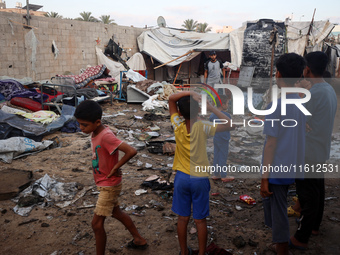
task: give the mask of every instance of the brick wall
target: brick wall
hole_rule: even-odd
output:
[[[97,64],[97,60],[95,49],[97,44],[96,40],[100,40],[98,47],[104,49],[110,38],[114,37],[115,42],[119,43],[125,49],[132,49],[128,52],[128,56],[131,56],[138,51],[137,42],[136,38],[143,32],[142,28],[113,25],[107,25],[98,23],[31,16],[30,24],[34,29],[26,29],[22,24],[26,24],[26,20],[21,14],[0,12],[0,76],[8,76],[16,78],[30,77],[34,80],[39,80],[48,79],[58,74],[62,74],[67,71],[78,75],[80,68],[86,68],[87,64],[92,66]],[[56,59],[52,51],[52,45],[53,39],[60,54]],[[37,41],[36,48],[32,42],[35,35]],[[124,52],[122,58],[126,56]]]

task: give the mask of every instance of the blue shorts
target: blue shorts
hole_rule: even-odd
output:
[[[272,239],[273,243],[283,243],[288,242],[290,237],[289,228],[289,224],[287,210],[287,194],[289,185],[277,185],[269,183],[269,190],[274,193],[269,197],[263,199],[264,214],[265,218],[265,223],[268,227],[272,228]]]
[[[193,219],[203,219],[209,216],[209,201],[210,183],[208,178],[193,177],[180,171],[177,171],[174,182],[174,190],[172,207],[172,211],[178,215],[186,217],[191,215],[191,203],[193,206]]]

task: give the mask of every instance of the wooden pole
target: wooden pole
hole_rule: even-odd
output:
[[[316,8],[315,7],[313,14],[311,22],[309,27],[308,34],[307,32],[306,39],[305,50],[306,52],[306,47],[310,46],[309,45],[309,41],[310,43],[309,39],[310,33],[311,35],[314,20],[315,12],[316,12]]]
[[[176,75],[172,85],[174,85],[178,76],[180,70],[182,65],[182,62],[179,67]]]
[[[194,50],[192,50],[188,52],[172,60],[165,63],[154,68],[155,69],[156,69],[163,66],[168,64],[181,58],[194,52]]]

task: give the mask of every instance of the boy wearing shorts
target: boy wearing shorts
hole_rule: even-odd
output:
[[[260,193],[263,198],[263,203],[265,220],[265,224],[272,228],[272,244],[267,245],[269,249],[275,252],[279,255],[286,255],[290,254],[288,248],[289,236],[289,226],[287,210],[287,195],[289,186],[295,182],[295,178],[300,178],[297,171],[294,171],[294,167],[303,166],[305,153],[305,136],[306,118],[303,112],[294,104],[286,104],[286,115],[281,114],[281,97],[277,103],[277,107],[274,112],[266,116],[263,132],[266,136],[263,152],[262,164],[263,170]],[[302,57],[294,53],[288,53],[283,55],[277,60],[276,65],[277,70],[276,74],[277,84],[280,89],[292,87],[302,78],[305,62]],[[290,100],[301,100],[298,93],[287,93],[286,98]],[[271,105],[267,107],[270,109]]]
[[[118,197],[122,188],[122,173],[120,168],[133,157],[137,153],[135,149],[124,142],[120,141],[109,128],[101,123],[102,112],[102,108],[97,102],[90,100],[86,100],[78,105],[74,115],[79,123],[81,131],[87,134],[91,134],[92,162],[94,179],[100,194],[99,194],[92,222],[92,227],[95,234],[96,244],[96,255],[105,255],[106,238],[107,240],[104,224],[106,217],[111,216],[117,219],[126,227],[133,237],[133,240],[128,243],[127,247],[135,249],[146,249],[148,245],[145,239],[139,233],[136,227],[130,217],[119,208]],[[119,161],[118,152],[123,151],[125,154]]]
[[[209,214],[209,199],[210,183],[208,177],[210,171],[205,171],[204,167],[208,167],[209,163],[206,151],[206,141],[208,136],[212,136],[217,132],[221,132],[230,129],[230,119],[218,110],[207,103],[207,109],[215,113],[218,118],[228,120],[228,123],[214,126],[213,123],[205,121],[198,121],[198,116],[200,95],[194,92],[186,91],[174,94],[169,97],[169,109],[171,117],[171,122],[174,129],[176,143],[176,147],[173,168],[176,172],[174,183],[174,193],[173,198],[172,211],[178,214],[177,230],[180,249],[180,255],[192,254],[192,250],[187,245],[187,227],[190,217],[192,204],[193,217],[197,228],[199,247],[199,255],[205,254],[207,239],[207,227],[206,218]],[[198,170],[201,166],[202,171]]]

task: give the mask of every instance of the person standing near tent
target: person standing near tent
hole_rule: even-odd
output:
[[[305,179],[296,181],[296,189],[301,207],[301,215],[298,228],[294,235],[290,239],[290,247],[298,249],[307,249],[310,236],[319,234],[319,228],[322,221],[324,208],[325,193],[324,170],[325,166],[330,169],[333,166],[324,164],[330,157],[331,141],[334,122],[337,106],[337,98],[333,87],[324,80],[323,75],[326,69],[328,62],[328,58],[326,54],[320,51],[307,53],[305,57],[307,65],[304,71],[304,76],[312,85],[310,89],[311,99],[305,103],[305,107],[312,115],[307,117],[307,128],[305,148]],[[321,167],[322,171],[317,170]]]
[[[215,84],[220,84],[222,83],[221,74],[221,69],[223,68],[223,64],[221,60],[217,59],[217,56],[215,51],[211,51],[209,54],[210,59],[204,64],[204,82],[209,85],[213,87],[214,87]],[[222,89],[219,89],[219,94],[222,94]]]

